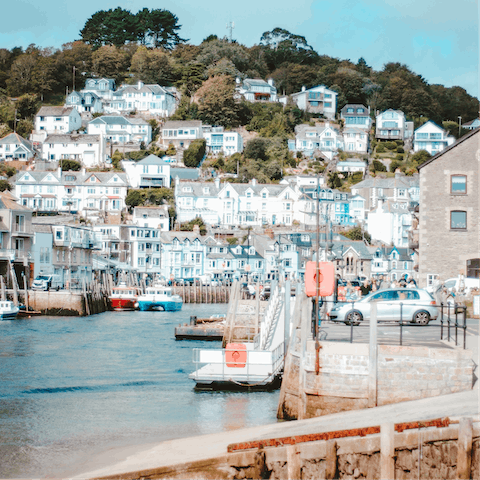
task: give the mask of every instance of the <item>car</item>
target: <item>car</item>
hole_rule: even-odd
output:
[[[374,301],[377,306],[377,321],[401,321],[416,323],[420,325],[427,325],[431,320],[435,320],[439,315],[439,312],[435,305],[433,297],[426,291],[422,289],[412,288],[391,288],[370,293],[370,294],[355,302],[344,303],[340,303],[334,306],[328,314],[331,321],[338,322],[342,322],[348,325],[359,325],[362,321],[370,319],[370,311],[371,305]]]

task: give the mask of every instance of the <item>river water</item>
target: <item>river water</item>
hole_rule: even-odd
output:
[[[41,317],[0,322],[0,478],[59,476],[74,465],[86,465],[93,456],[113,448],[149,444],[169,439],[217,432],[275,422],[278,392],[224,392],[194,391],[194,382],[187,377],[193,371],[192,352],[193,347],[220,348],[221,342],[175,341],[173,328],[180,323],[188,323],[191,314],[203,317],[226,312],[227,305],[187,305],[179,312],[108,312],[88,317]]]

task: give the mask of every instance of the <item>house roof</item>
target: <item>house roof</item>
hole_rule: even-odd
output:
[[[51,134],[47,136],[44,142],[45,144],[50,143],[54,144],[65,143],[83,143],[81,144],[100,143],[100,135],[84,134]]]
[[[149,155],[143,159],[135,163],[138,165],[168,165],[170,164],[166,162],[157,156],[152,154]]]
[[[37,116],[68,116],[74,109],[74,107],[54,106],[42,106],[39,111],[38,110]]]
[[[33,146],[32,142],[24,138],[17,133],[11,133],[1,139],[0,140],[0,144],[4,145],[5,144],[18,144],[22,145],[28,149],[33,151]]]
[[[291,94],[292,98],[293,96],[297,96],[308,92],[313,91],[317,89],[323,89],[335,95],[338,95],[338,93],[333,90],[329,89],[329,88],[322,84],[323,85],[318,85],[314,87],[312,87],[308,89],[302,90],[302,91]]]
[[[443,150],[420,165],[416,168],[420,171],[420,169],[427,165],[431,163],[443,155],[459,145],[465,141],[469,139],[475,135],[479,134],[480,130],[479,129],[475,129],[463,136],[454,143]]]
[[[162,128],[163,130],[168,129],[191,128],[195,128],[202,127],[202,122],[197,120],[190,120],[188,121],[166,121],[163,127]]]
[[[246,78],[243,83],[245,84],[245,83],[251,86],[266,86],[273,87],[268,82],[262,79],[256,78],[252,79],[250,78]]]
[[[419,186],[419,179],[418,175],[411,176],[407,176],[401,175],[396,174],[395,177],[389,177],[385,178],[379,177],[370,177],[354,185],[352,188],[357,190],[363,188],[382,188],[386,189],[404,187],[404,188],[417,187]]]
[[[13,196],[10,192],[6,191],[0,193],[0,209],[19,210],[31,212],[32,210],[22,205],[17,203],[17,198]]]
[[[168,216],[168,205],[161,205],[163,206],[141,207],[134,207],[134,211],[133,216],[136,217],[147,215],[147,217],[154,218],[158,218],[161,216]]]
[[[127,119],[123,116],[117,115],[106,115],[104,116],[98,117],[89,122],[89,124],[100,124],[102,123],[108,125],[121,125],[138,124],[142,124],[146,125],[149,123],[142,119],[132,118]]]
[[[170,168],[170,174],[172,178],[176,178],[177,177],[181,180],[196,180],[200,177],[199,176],[200,173],[198,168],[180,168],[174,167],[176,168]]]
[[[365,105],[361,104],[346,104],[341,110],[341,115],[344,116],[367,116],[367,118],[370,114],[368,109]],[[365,112],[361,113],[357,112],[357,108],[358,109],[363,107],[364,111]],[[354,108],[355,112],[347,112],[348,107],[349,108]]]

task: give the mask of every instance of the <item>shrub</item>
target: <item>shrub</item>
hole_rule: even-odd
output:
[[[398,167],[400,166],[400,162],[396,161],[398,160],[393,160],[390,164],[390,172],[395,172]]]
[[[403,161],[404,157],[405,156],[401,153],[399,153],[395,156],[395,160],[402,161]]]
[[[373,160],[372,164],[373,166],[374,171],[385,172],[387,171],[387,167],[381,162],[378,160]]]
[[[186,167],[191,167],[195,168],[200,164],[205,154],[206,150],[206,139],[196,139],[189,145],[188,149],[183,152],[183,160]]]
[[[377,145],[376,152],[379,153],[385,153],[386,151],[385,145],[382,143],[381,143]]]
[[[404,148],[402,146],[398,146],[396,150],[398,154],[399,153],[404,153]]]
[[[385,142],[384,144],[385,148],[392,151],[397,149],[397,144],[394,142]]]

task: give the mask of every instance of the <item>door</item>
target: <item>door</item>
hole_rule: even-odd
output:
[[[399,308],[396,301],[398,299],[398,295],[397,291],[393,290],[385,290],[379,292],[371,297],[370,303],[374,302],[377,306],[377,321],[383,321],[392,320],[395,316],[395,310]]]

